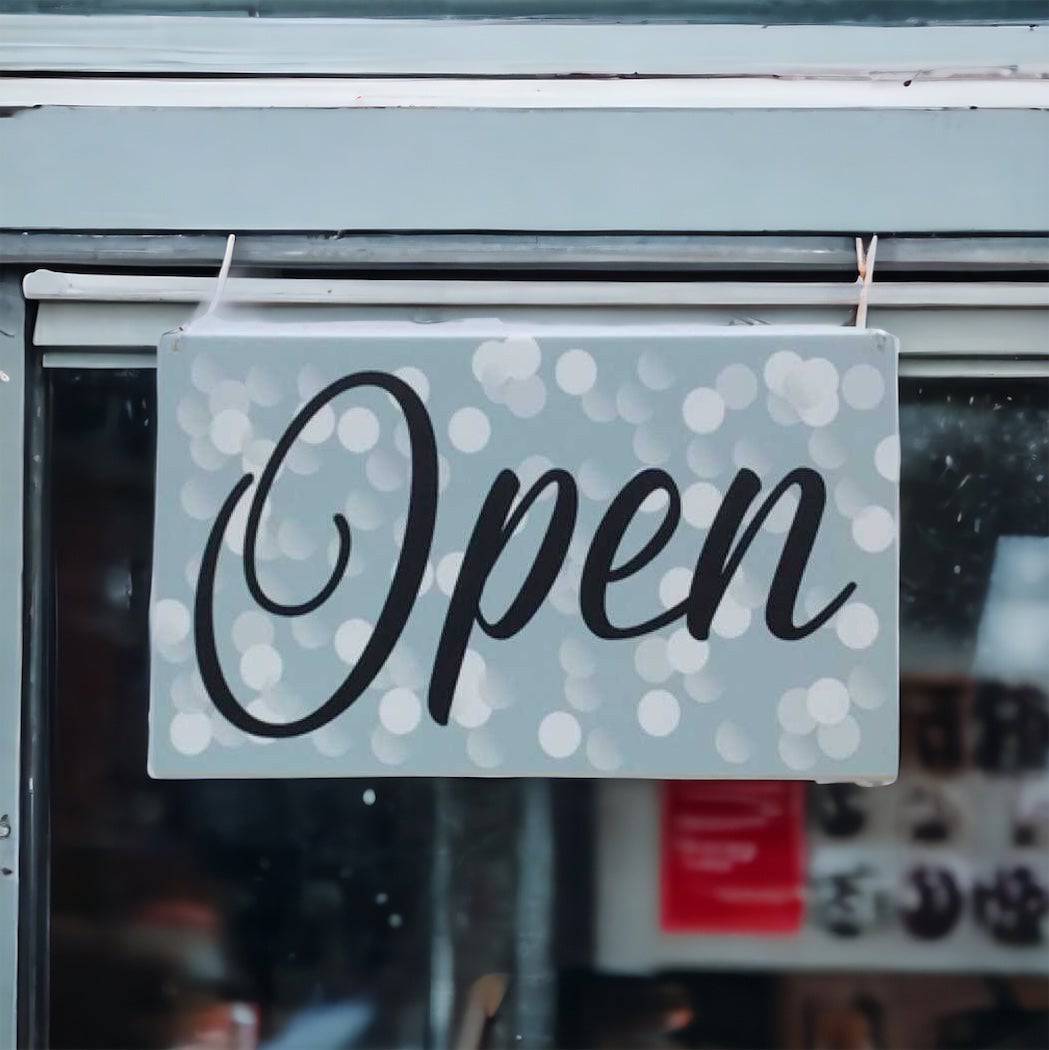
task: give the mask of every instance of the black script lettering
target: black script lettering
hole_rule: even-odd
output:
[[[817,615],[802,625],[794,625],[794,608],[803,575],[813,547],[826,503],[826,490],[822,477],[812,469],[799,467],[787,474],[769,494],[737,542],[732,546],[745,514],[760,490],[760,480],[754,472],[745,468],[738,472],[723,500],[700,553],[687,602],[687,628],[698,640],[706,640],[716,611],[742,559],[761,526],[779,500],[795,485],[799,490],[799,502],[774,575],[766,604],[766,623],[772,634],[784,640],[797,641],[814,632],[836,613],[857,588],[852,581]]]
[[[380,670],[398,640],[413,607],[423,577],[433,537],[437,503],[437,451],[432,425],[423,403],[409,385],[394,375],[368,370],[343,377],[322,390],[301,409],[278,442],[263,471],[249,510],[244,545],[244,570],[247,587],[257,603],[273,614],[288,617],[303,615],[321,606],[337,588],[349,561],[352,540],[349,526],[342,514],[333,515],[339,542],[335,567],[327,583],[315,597],[299,604],[282,604],[271,599],[260,587],[256,572],[256,543],[263,506],[283,461],[298,435],[318,411],[341,394],[354,388],[375,387],[391,395],[402,411],[409,436],[411,456],[411,485],[404,538],[391,585],[372,634],[357,663],[331,697],[310,714],[289,723],[267,723],[249,714],[232,693],[219,662],[214,636],[213,609],[215,575],[224,534],[237,505],[254,481],[254,475],[245,473],[226,499],[209,534],[199,573],[194,612],[194,636],[200,672],[206,689],[223,716],[239,729],[261,737],[280,738],[310,733],[340,715],[362,694]]]
[[[455,688],[472,629],[476,622],[489,637],[501,639],[512,637],[530,621],[545,599],[563,563],[574,530],[578,504],[577,488],[570,474],[561,469],[551,469],[540,477],[510,512],[520,488],[520,481],[512,471],[504,470],[496,477],[483,504],[464,554],[435,656],[429,688],[428,705],[432,718],[441,725],[447,724]],[[495,622],[488,621],[479,607],[485,585],[496,563],[524,516],[549,485],[556,485],[556,499],[545,534],[525,580],[506,613]]]
[[[677,527],[681,514],[681,502],[678,489],[670,475],[659,469],[647,469],[634,476],[615,497],[598,526],[587,554],[580,583],[580,605],[582,617],[590,630],[599,637],[609,639],[637,637],[659,629],[679,618],[685,611],[685,601],[641,623],[627,627],[617,627],[608,620],[606,604],[607,584],[634,575],[652,561],[668,543]],[[626,531],[645,499],[656,491],[665,491],[669,497],[662,521],[656,531],[637,553],[618,566],[612,564]]]

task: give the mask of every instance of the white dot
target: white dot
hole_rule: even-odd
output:
[[[837,469],[844,465],[847,455],[845,449],[835,436],[830,431],[823,429],[815,429],[808,440],[808,448],[810,456],[816,465],[825,469]]]
[[[879,621],[874,609],[863,603],[856,602],[845,605],[835,618],[836,632],[842,643],[851,649],[867,649],[875,640],[879,632]]]
[[[375,790],[371,788],[366,788],[362,794],[362,800],[365,805],[370,806],[375,804],[377,796]]]
[[[664,737],[672,733],[678,726],[680,719],[680,705],[676,697],[665,689],[648,691],[639,702],[637,710],[637,718],[642,729],[651,736]]]
[[[715,746],[718,753],[725,761],[735,764],[743,764],[750,758],[752,750],[750,742],[739,726],[730,721],[723,721],[719,726],[715,735]]]
[[[847,684],[851,701],[859,707],[866,709],[877,709],[883,705],[887,697],[886,691],[876,677],[864,667],[857,667],[848,675]]]
[[[582,736],[580,724],[574,715],[567,712],[557,711],[546,715],[539,724],[538,735],[539,742],[543,751],[552,758],[560,759],[568,757],[578,749]]]
[[[732,451],[733,464],[739,469],[747,468],[760,476],[766,475],[771,468],[770,459],[763,449],[755,442],[747,437],[734,443]]]
[[[439,561],[436,568],[436,580],[439,590],[447,596],[451,596],[458,578],[464,555],[460,550],[445,555]]]
[[[264,469],[275,448],[275,442],[269,439],[259,438],[251,441],[247,444],[243,452],[242,463],[243,469],[247,472],[259,473]]]
[[[793,488],[782,493],[769,512],[769,516],[760,524],[765,531],[781,534],[787,530],[793,525],[800,501],[798,494]]]
[[[860,364],[848,369],[842,380],[842,393],[847,403],[856,410],[868,410],[877,406],[881,401],[885,392],[885,383],[880,371],[868,364]]]
[[[593,422],[600,423],[610,422],[616,418],[616,406],[609,396],[597,389],[593,389],[583,396],[580,403],[586,416]]]
[[[423,371],[416,367],[410,366],[404,366],[395,370],[394,375],[402,380],[414,391],[421,401],[427,402],[430,392],[430,384],[428,378]]]
[[[667,571],[662,578],[659,585],[659,596],[661,604],[666,608],[671,608],[687,598],[691,587],[693,576],[692,570],[682,567],[676,567]]]
[[[375,414],[369,408],[357,406],[347,409],[339,418],[337,430],[338,440],[348,450],[355,453],[363,453],[373,448],[380,438],[380,424]]]
[[[192,647],[190,639],[186,638],[182,642],[171,645],[157,644],[156,648],[156,652],[169,663],[178,664],[186,662],[191,655]]]
[[[724,468],[724,463],[719,446],[715,441],[696,438],[692,440],[686,449],[686,459],[689,467],[696,476],[703,478],[713,478],[721,474]]]
[[[764,604],[767,598],[767,591],[761,587],[757,579],[749,575],[741,567],[737,569],[729,585],[729,592],[737,602],[746,607],[753,610]]]
[[[803,735],[811,732],[815,727],[815,722],[808,709],[807,702],[808,690],[801,688],[792,688],[782,694],[777,707],[777,715],[779,723],[784,730],[791,734]]]
[[[212,738],[212,723],[208,713],[180,711],[173,718],[170,725],[170,740],[175,750],[182,754],[191,756],[200,754],[208,747]]]
[[[245,684],[250,688],[259,692],[270,689],[280,681],[283,670],[283,662],[278,652],[270,645],[261,643],[250,646],[242,655],[240,663],[240,675]]]
[[[207,408],[201,399],[193,395],[188,395],[183,397],[178,401],[176,409],[176,419],[181,429],[190,437],[202,437],[207,434],[210,422],[210,415]]]
[[[415,729],[421,719],[421,705],[418,697],[412,690],[405,688],[395,688],[385,693],[379,702],[379,717],[382,724],[389,732],[398,735],[406,734]]]
[[[371,485],[377,490],[384,493],[394,491],[403,486],[406,479],[404,461],[386,449],[376,449],[368,456],[365,467],[365,473]]]
[[[644,680],[651,683],[658,683],[666,680],[672,672],[667,653],[667,644],[664,639],[658,636],[651,636],[642,640],[635,649],[634,664],[638,675]]]
[[[314,413],[298,435],[299,439],[310,445],[318,445],[327,441],[335,431],[336,423],[335,413],[330,404],[325,404]]]
[[[715,388],[729,408],[739,410],[748,407],[755,399],[757,392],[757,378],[751,369],[741,364],[734,364],[726,367],[719,373],[715,382]]]
[[[237,409],[229,408],[221,411],[212,419],[209,430],[211,441],[220,452],[229,455],[241,453],[250,439],[252,430],[250,421],[245,413]]]
[[[674,383],[674,374],[661,356],[653,351],[646,351],[639,357],[636,368],[637,374],[641,382],[649,389],[659,391],[669,389]]]
[[[574,396],[580,396],[586,393],[594,386],[597,376],[596,362],[589,352],[579,349],[572,349],[559,356],[555,370],[555,377],[558,385],[564,392]]]
[[[469,649],[465,653],[453,696],[450,714],[454,720],[465,728],[472,729],[477,728],[487,722],[491,715],[492,709],[483,698],[481,686],[486,673],[485,661],[477,651]]]
[[[811,422],[808,417],[812,414],[822,415],[826,413],[825,405],[833,400],[837,412],[837,393],[839,385],[838,369],[828,360],[823,358],[811,358],[796,365],[787,373],[778,392],[788,400],[804,421]]]
[[[891,435],[881,440],[875,449],[874,458],[875,466],[881,476],[892,482],[898,482],[900,475],[900,444],[898,435]]]
[[[614,483],[602,467],[591,460],[586,460],[580,466],[577,473],[577,483],[580,490],[587,499],[601,501],[610,498],[615,489]]]
[[[370,742],[373,755],[381,762],[386,765],[397,766],[403,764],[409,755],[403,737],[395,736],[380,726],[374,729],[371,735]]]
[[[686,522],[696,528],[705,529],[712,524],[721,505],[722,494],[718,488],[709,482],[701,481],[689,485],[682,494],[682,512]]]
[[[248,610],[237,616],[233,623],[232,630],[232,639],[237,652],[244,653],[254,644],[271,645],[274,639],[274,627],[269,617],[257,610]]]
[[[861,740],[861,729],[855,718],[850,715],[845,717],[842,721],[832,725],[821,725],[817,731],[817,739],[820,749],[824,754],[833,759],[846,759],[856,752]]]
[[[664,436],[653,425],[647,424],[639,427],[635,430],[632,443],[634,453],[638,460],[648,466],[656,466],[665,462],[671,454],[671,446]],[[665,498],[665,492],[652,492],[651,496],[661,495]]]
[[[494,710],[501,710],[511,707],[516,701],[516,697],[509,681],[503,673],[492,667],[486,667],[479,681],[479,691],[484,702]]]
[[[667,657],[672,668],[676,671],[683,674],[690,674],[700,671],[705,665],[709,657],[709,644],[694,638],[683,626],[672,633],[667,644]]]
[[[712,630],[720,637],[727,639],[736,638],[745,633],[751,624],[752,616],[750,609],[738,602],[731,593],[726,592],[722,597],[711,624]]]
[[[475,407],[465,407],[456,411],[452,416],[448,426],[449,439],[455,448],[465,453],[474,453],[484,448],[489,441],[491,430],[489,420],[483,411]]]
[[[778,395],[770,392],[766,400],[767,411],[774,422],[782,426],[791,426],[799,423],[799,416],[789,401]]]
[[[420,584],[419,593],[420,596],[427,594],[431,589],[435,581],[435,571],[432,561],[427,561],[424,571],[422,580]]]
[[[188,711],[197,711],[203,708],[207,699],[203,684],[198,672],[189,673],[184,672],[177,675],[172,682],[171,691],[172,702],[177,709]]]
[[[537,342],[529,336],[515,336],[502,340],[489,340],[481,344],[472,357],[472,368],[476,379],[482,383],[497,385],[508,379],[524,379],[536,373],[541,363],[541,352]]]
[[[306,476],[316,473],[320,468],[320,462],[316,450],[296,440],[289,450],[284,462],[293,473]]]
[[[778,747],[779,754],[785,765],[793,770],[800,771],[808,770],[816,763],[817,757],[816,747],[811,737],[800,736],[785,734],[780,737]]]
[[[198,354],[193,360],[190,370],[191,381],[196,388],[203,393],[208,393],[223,378],[223,373],[213,359],[204,354]]]
[[[292,619],[291,630],[292,636],[298,645],[305,649],[317,649],[327,645],[331,640],[331,632],[327,625],[318,617],[314,613]]]
[[[154,604],[152,612],[152,626],[154,641],[159,645],[171,646],[183,641],[189,634],[191,623],[189,610],[183,603],[173,599],[163,599]]]
[[[852,533],[854,541],[862,550],[874,553],[883,551],[891,545],[895,536],[895,523],[892,515],[882,506],[871,505],[864,508],[856,514],[852,521]]]
[[[834,393],[820,400],[811,406],[798,410],[798,414],[802,422],[812,427],[823,427],[832,422],[837,417],[840,407],[839,397]]]
[[[719,699],[724,690],[721,682],[707,671],[703,671],[696,673],[690,674],[683,677],[684,687],[691,699],[697,703],[703,704],[712,703]]]
[[[334,648],[339,658],[348,665],[356,664],[368,643],[373,631],[373,625],[367,621],[359,618],[355,618],[345,621],[337,628],[334,639]]]
[[[522,460],[516,471],[521,483],[523,490],[527,490],[544,474],[553,468],[553,462],[547,457],[540,455],[531,455]],[[545,489],[539,500],[547,500],[553,498],[555,492],[554,487],[550,486]]]
[[[262,407],[272,407],[281,401],[281,393],[278,382],[271,373],[256,366],[252,366],[248,372],[245,384],[251,400]]]
[[[351,492],[344,505],[344,511],[347,521],[353,528],[368,531],[373,531],[383,523],[384,517],[381,505],[370,493],[362,492]]]
[[[348,752],[352,744],[352,739],[348,731],[339,725],[330,723],[309,734],[309,738],[317,752],[328,758],[335,758],[340,757]],[[365,799],[365,804],[369,804]]]
[[[562,668],[566,674],[578,678],[586,678],[592,676],[596,670],[596,661],[591,650],[584,643],[573,637],[569,637],[562,642],[559,648],[559,660]]]
[[[325,385],[324,377],[317,366],[311,364],[305,366],[299,371],[297,379],[297,387],[299,395],[302,399],[307,400],[315,396]]]
[[[277,534],[277,542],[280,552],[286,557],[295,561],[302,561],[311,557],[316,548],[316,544],[304,526],[296,520],[288,518],[280,524]]]
[[[619,768],[622,760],[616,743],[610,734],[601,729],[594,729],[587,735],[586,750],[587,759],[594,768],[603,772],[611,772]]]
[[[668,502],[669,498],[665,490],[659,489],[651,492],[642,502],[639,506],[639,511],[646,514],[655,513],[663,509]]]
[[[534,375],[525,379],[508,381],[503,388],[504,397],[503,401],[512,413],[519,418],[526,419],[532,418],[539,414],[545,406],[547,398],[546,386],[541,377]]]
[[[849,711],[850,703],[849,693],[843,682],[833,678],[825,677],[818,680],[809,687],[806,698],[806,707],[813,720],[822,725],[833,725],[845,718]]]
[[[839,512],[845,517],[851,519],[862,509],[870,503],[866,495],[852,479],[844,478],[835,485],[833,496],[835,504]]]
[[[717,391],[710,388],[701,387],[693,390],[684,398],[682,412],[685,423],[693,432],[701,434],[711,433],[720,427],[725,415],[725,402]]]
[[[192,438],[190,446],[190,455],[196,465],[202,469],[209,471],[215,471],[224,466],[228,458],[216,448],[211,441],[209,436]]]
[[[763,377],[768,388],[774,393],[781,397],[785,396],[785,383],[791,372],[802,363],[802,359],[795,353],[791,351],[778,351],[768,358],[763,371]]]
[[[567,701],[571,706],[581,711],[594,711],[601,705],[603,697],[595,678],[589,677],[570,677],[564,681],[564,694]]]
[[[399,644],[390,655],[387,660],[386,667],[391,680],[395,686],[414,691],[422,688],[425,682],[425,677],[419,662],[414,653],[405,644]]]
[[[244,384],[234,380],[224,379],[214,386],[209,396],[209,409],[213,415],[217,414],[226,409],[232,408],[246,414],[250,410],[251,399],[247,388]]]
[[[480,768],[489,769],[495,768],[503,763],[503,755],[491,733],[484,728],[473,730],[467,735],[466,746],[467,754],[471,761]]]
[[[616,396],[616,407],[618,415],[625,421],[635,425],[639,425],[647,421],[652,417],[654,409],[649,396],[640,386],[631,382],[623,383],[618,389]]]

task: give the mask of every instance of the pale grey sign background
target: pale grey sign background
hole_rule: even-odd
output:
[[[157,500],[152,608],[149,770],[158,777],[480,775],[884,779],[896,776],[898,744],[898,453],[895,341],[884,333],[822,328],[706,328],[682,326],[505,326],[498,322],[278,325],[206,319],[164,338],[159,350]],[[424,398],[437,438],[442,480],[430,566],[400,642],[373,686],[332,724],[303,737],[268,741],[245,735],[220,716],[202,688],[192,640],[191,616],[201,553],[218,507],[246,471],[258,476],[272,448],[304,401],[344,374],[374,369],[396,372]],[[384,601],[403,531],[409,470],[405,430],[393,400],[378,390],[354,390],[323,409],[297,440],[270,497],[259,545],[260,582],[274,599],[300,602],[314,595],[328,578],[334,555],[333,513],[345,513],[354,537],[348,576],[323,608],[297,620],[262,613],[248,594],[240,558],[247,499],[230,522],[219,563],[215,613],[218,653],[233,691],[256,717],[273,722],[299,718],[324,702],[348,673]],[[798,621],[817,613],[850,580],[858,589],[835,619],[801,642],[784,642],[768,633],[762,606],[794,510],[786,498],[759,533],[717,614],[708,645],[693,641],[681,622],[640,640],[604,641],[590,634],[578,612],[578,581],[590,538],[612,496],[647,465],[668,470],[682,492],[683,518],[668,546],[646,570],[609,588],[612,620],[640,622],[685,596],[708,523],[739,466],[758,472],[766,490],[798,465],[816,468],[827,482],[828,504],[799,598]],[[490,483],[504,466],[529,483],[552,464],[569,470],[581,491],[575,536],[560,577],[536,617],[518,636],[499,642],[474,629],[447,726],[433,724],[425,708],[430,668],[461,553]],[[552,504],[539,501],[497,565],[483,600],[490,618],[504,610],[530,566]],[[636,551],[663,517],[654,504],[631,525],[623,549]]]

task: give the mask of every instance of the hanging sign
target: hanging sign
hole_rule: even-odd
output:
[[[164,338],[159,350],[156,512],[151,628],[150,769],[158,777],[449,775],[836,779],[891,779],[897,765],[897,438],[895,341],[881,333],[840,329],[660,326],[503,326],[495,322],[221,326],[207,319]]]

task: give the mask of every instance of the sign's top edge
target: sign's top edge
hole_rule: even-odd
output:
[[[884,330],[820,324],[748,325],[721,325],[688,322],[656,323],[636,321],[611,323],[588,323],[559,320],[505,321],[495,318],[477,318],[431,321],[387,319],[284,321],[246,317],[233,317],[219,313],[199,318],[163,335],[160,346],[173,345],[185,338],[349,338],[400,338],[425,336],[429,338],[479,338],[519,336],[552,337],[590,337],[611,338],[716,336],[726,338],[792,337],[810,339],[871,339],[887,348],[897,345],[897,338]]]

